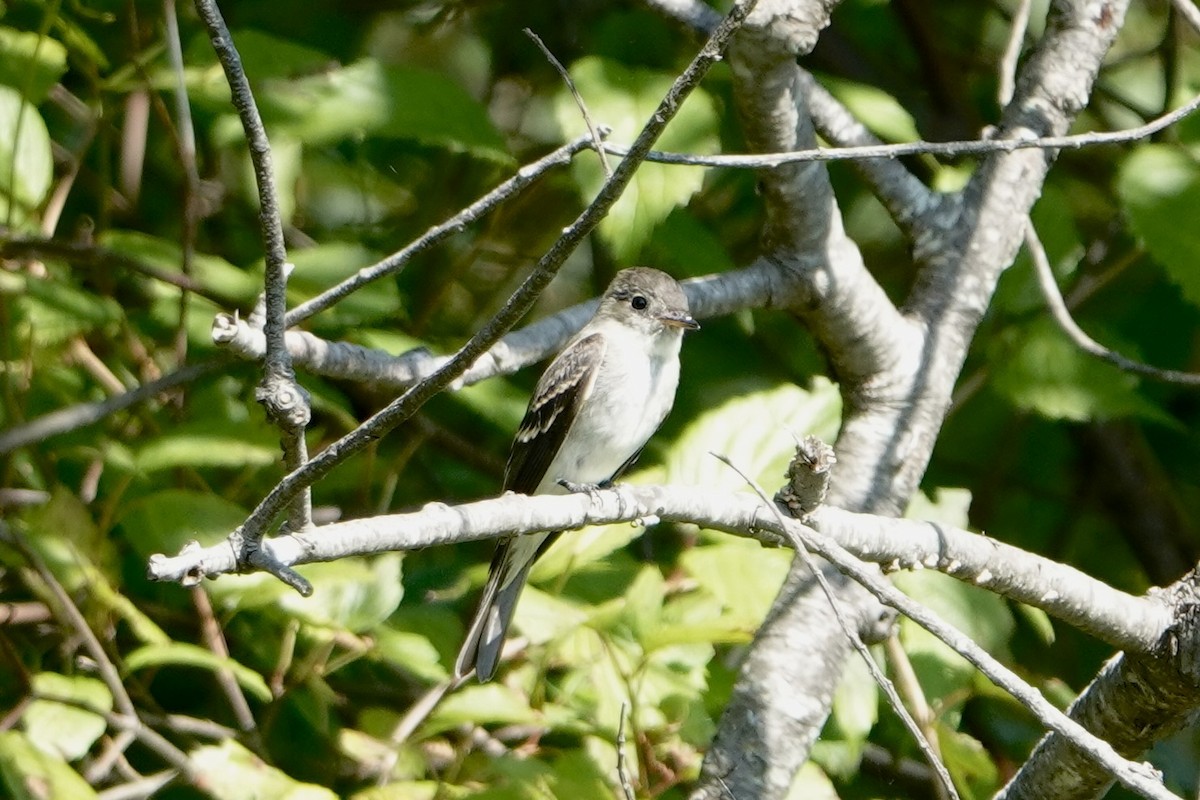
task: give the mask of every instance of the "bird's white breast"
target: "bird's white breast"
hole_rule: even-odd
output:
[[[667,329],[652,338],[617,323],[598,322],[591,333],[602,332],[606,338],[606,349],[592,389],[538,489],[538,493],[555,493],[564,491],[555,484],[560,478],[587,485],[606,481],[630,458],[640,450],[662,422],[673,404],[679,375],[678,355],[683,337],[679,330]]]

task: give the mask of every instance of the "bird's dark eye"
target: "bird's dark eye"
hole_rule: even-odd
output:
[[[631,300],[631,306],[636,310],[642,310],[646,309],[648,305],[648,301],[646,297],[640,295],[636,295]]]

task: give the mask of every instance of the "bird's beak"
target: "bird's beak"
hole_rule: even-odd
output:
[[[700,325],[695,319],[685,312],[677,311],[667,311],[657,316],[660,322],[668,326],[694,331],[699,329]]]

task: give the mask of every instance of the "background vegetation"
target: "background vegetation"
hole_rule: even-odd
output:
[[[527,644],[495,683],[453,693],[409,736],[396,734],[404,713],[447,674],[487,565],[488,542],[303,568],[317,592],[304,600],[269,576],[225,577],[192,590],[145,580],[147,556],[224,537],[280,478],[278,436],[254,402],[256,364],[235,361],[120,412],[11,448],[0,466],[0,782],[14,798],[140,797],[170,779],[159,797],[599,797],[613,794],[623,706],[630,774],[640,797],[684,797],[729,695],[740,655],[772,602],[791,555],[690,526],[614,527],[568,536],[535,572],[516,622]],[[12,1],[0,9],[0,424],[11,434],[52,412],[102,400],[217,355],[209,331],[215,312],[251,309],[264,271],[252,172],[225,79],[191,7],[178,6],[183,70],[173,69],[163,3]],[[638,4],[587,2],[257,2],[222,5],[271,136],[297,303],[408,242],[584,128],[560,78],[521,29],[533,29],[569,69],[593,116],[627,143],[698,46],[683,30]],[[968,525],[1136,593],[1180,577],[1200,554],[1197,392],[1130,376],[1083,354],[1051,323],[1024,254],[1006,274],[975,342],[913,515]],[[1077,320],[1096,338],[1130,356],[1176,370],[1199,368],[1200,122],[1191,118],[1146,142],[1063,152],[1033,214]],[[841,405],[822,356],[798,320],[778,312],[747,311],[711,321],[687,341],[676,409],[630,480],[740,488],[744,482],[707,453],[722,452],[768,487],[778,486],[796,432],[835,438]],[[849,0],[804,65],[879,136],[892,141],[972,139],[998,118],[997,71],[1015,4]],[[602,174],[587,152],[465,231],[307,323],[312,333],[399,353],[419,344],[448,353],[481,326],[590,197]],[[682,278],[726,271],[757,254],[762,211],[752,171],[646,165],[617,209],[541,298],[538,316],[595,295],[622,265],[649,263]],[[436,398],[411,422],[315,486],[318,511],[347,518],[493,495],[535,374],[530,370]],[[902,623],[903,640],[939,722],[944,757],[965,796],[989,797],[1042,733],[1027,713],[927,635]],[[813,761],[798,779],[795,797],[912,797],[930,794],[928,771],[859,663],[852,666]],[[1036,611],[924,573],[897,581],[1063,704],[1092,677],[1111,650]],[[1161,1],[1134,5],[1079,128],[1106,130],[1135,126],[1179,104],[1200,88],[1196,35]],[[907,246],[885,211],[845,164],[829,166],[848,227],[877,279],[898,299],[914,277]],[[658,145],[689,153],[744,152],[727,69],[716,67]],[[390,398],[385,390],[301,374],[315,405],[310,450],[343,435]],[[1172,789],[1195,794],[1200,743],[1189,730],[1152,753]],[[974,162],[918,156],[906,165],[936,188],[960,186]],[[135,736],[113,720],[125,711],[94,649],[101,648],[143,721]],[[172,89],[186,83],[190,127]],[[1032,39],[1046,10],[1034,2]]]

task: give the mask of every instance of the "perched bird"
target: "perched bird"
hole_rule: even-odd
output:
[[[640,267],[619,271],[603,295],[595,315],[567,344],[539,379],[512,447],[505,474],[504,490],[525,494],[565,493],[560,481],[586,486],[603,485],[615,479],[635,461],[643,446],[664,420],[673,403],[679,376],[679,354],[684,331],[698,329],[681,286],[670,276],[658,270]],[[455,675],[460,678],[474,669],[480,682],[493,676],[517,602],[533,563],[549,546],[559,533],[541,533],[504,538],[497,546],[480,604],[455,664]]]

